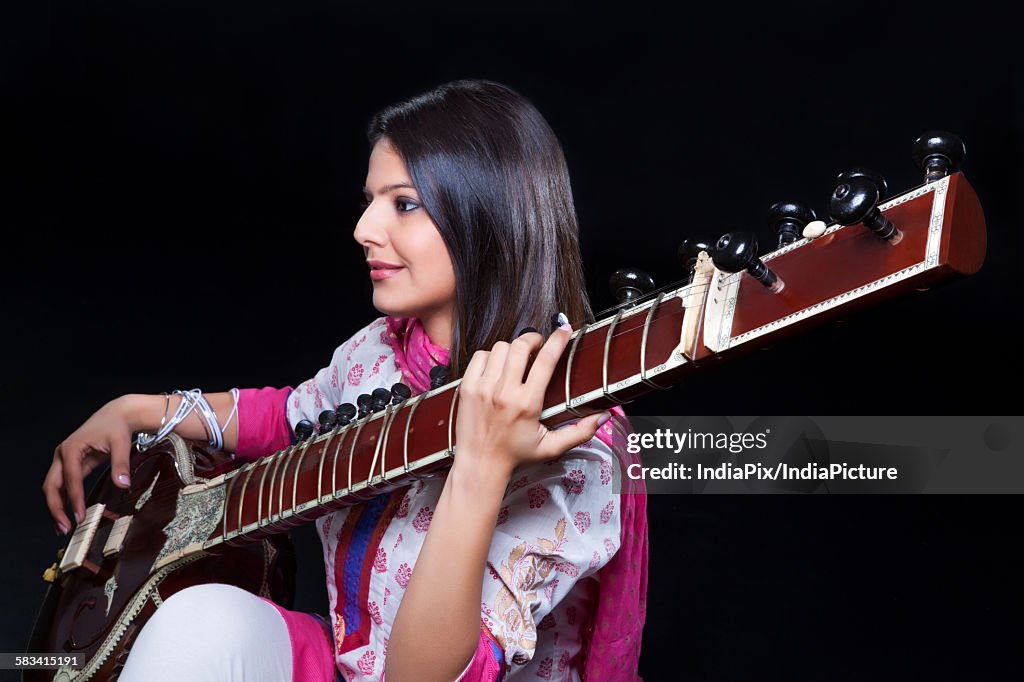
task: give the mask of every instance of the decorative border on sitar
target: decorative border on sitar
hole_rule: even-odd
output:
[[[894,284],[937,266],[940,248],[946,196],[949,180],[949,176],[909,192],[881,205],[880,209],[884,210],[930,193],[934,193],[924,260],[900,271],[886,276],[829,299],[820,302],[767,324],[734,337],[730,336],[740,279],[743,273],[734,273],[722,278],[722,287],[727,288],[727,300],[723,314],[718,352],[749,341]],[[806,239],[802,239],[763,257],[763,262],[811,242]],[[825,230],[828,234],[844,227],[840,225],[834,225]]]
[[[155,591],[161,581],[171,572],[206,555],[205,551],[183,557],[160,569],[150,577],[138,591],[121,613],[111,631],[85,667],[78,669],[65,666],[56,671],[53,682],[86,682],[92,678],[109,657],[116,644],[122,639],[128,627],[141,611],[146,602]]]

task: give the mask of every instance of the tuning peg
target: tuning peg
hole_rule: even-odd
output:
[[[802,237],[802,230],[809,223],[818,219],[815,213],[801,204],[793,202],[776,202],[769,207],[768,214],[768,220],[778,238],[778,248],[791,244]]]
[[[395,383],[391,388],[392,400],[392,404],[397,405],[411,397],[411,389],[406,385],[402,383]]]
[[[358,411],[355,405],[351,403],[344,403],[337,407],[336,413],[338,421],[336,426],[347,426],[356,416]]]
[[[877,175],[861,169],[841,174],[837,177],[837,184],[830,199],[829,210],[833,220],[843,226],[861,223],[894,246],[902,240],[902,234],[895,225],[882,215],[877,206],[885,189],[884,180],[879,184]]]
[[[730,273],[745,270],[759,282],[774,293],[779,293],[784,287],[784,282],[757,257],[758,245],[756,237],[753,233],[741,231],[723,235],[718,239],[711,254],[712,259],[715,265],[719,270]]]
[[[869,169],[857,167],[839,174],[834,183],[834,187],[856,178],[864,178],[868,179],[878,188],[879,202],[886,197],[888,193],[888,188],[887,183],[883,176],[875,171]]]
[[[928,131],[914,141],[912,148],[912,157],[916,165],[925,172],[925,182],[929,183],[940,179],[957,170],[966,153],[965,144],[956,134],[943,131]]]
[[[391,392],[385,388],[378,388],[373,390],[371,395],[372,399],[372,403],[370,407],[370,412],[374,413],[385,409],[392,399]]]
[[[714,242],[709,238],[705,236],[686,237],[680,244],[677,250],[677,259],[687,276],[687,283],[692,282],[695,266],[700,253],[706,251],[709,255],[714,247]]]
[[[629,303],[635,301],[655,288],[655,283],[652,277],[644,271],[632,267],[615,271],[609,279],[609,286],[618,303]]]
[[[320,426],[320,432],[323,433],[332,429],[337,425],[337,413],[333,410],[328,409],[323,411],[319,414],[318,419]]]
[[[437,365],[432,367],[429,373],[430,379],[430,388],[435,389],[441,387],[446,383],[449,372],[449,368],[444,365]]]
[[[363,418],[369,413],[373,404],[373,397],[369,394],[360,394],[357,398],[356,404],[358,409],[357,418]]]
[[[313,423],[306,419],[302,419],[294,426],[294,431],[297,441],[301,442],[311,437],[315,432],[315,427]]]

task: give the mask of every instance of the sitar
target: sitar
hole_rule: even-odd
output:
[[[185,587],[206,582],[230,583],[289,607],[292,602],[296,558],[286,531],[324,515],[447,471],[456,456],[455,426],[460,382],[454,381],[345,424],[313,434],[284,449],[248,463],[173,434],[146,450],[132,449],[130,490],[121,490],[104,477],[90,493],[86,515],[45,577],[50,584],[29,644],[29,651],[78,655],[79,666],[24,671],[25,681],[116,680],[140,629],[166,598]],[[753,235],[732,232],[712,243],[694,242],[691,280],[643,295],[626,294],[611,314],[574,332],[547,388],[540,420],[549,427],[628,402],[651,391],[669,389],[710,360],[730,359],[893,297],[976,272],[983,263],[986,247],[985,217],[975,192],[957,166],[963,145],[952,135],[926,134],[915,143],[915,158],[926,174],[924,184],[883,201],[885,180],[861,168],[840,175],[830,202],[831,225],[814,219],[801,207],[780,208],[780,247],[760,256]]]

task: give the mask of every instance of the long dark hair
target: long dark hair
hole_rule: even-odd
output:
[[[385,137],[404,161],[426,210],[440,231],[452,261],[456,282],[456,294],[449,378],[460,378],[474,350],[491,348],[499,340],[509,341],[526,325],[547,333],[552,313],[565,312],[574,327],[594,319],[585,289],[578,238],[578,225],[566,162],[560,145],[550,126],[532,103],[509,87],[485,80],[457,80],[388,107],[374,115],[367,130],[371,146]]]

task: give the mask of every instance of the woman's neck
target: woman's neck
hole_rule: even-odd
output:
[[[446,350],[450,350],[452,343],[452,319],[450,314],[442,313],[437,314],[421,316],[421,321],[430,343]]]

